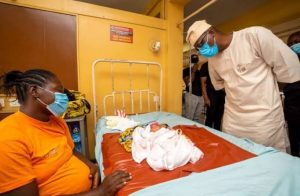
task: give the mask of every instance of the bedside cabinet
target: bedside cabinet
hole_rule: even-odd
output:
[[[76,150],[81,152],[82,154],[88,158],[89,155],[87,143],[87,132],[86,115],[74,118],[66,119],[65,120],[69,128],[75,147]]]

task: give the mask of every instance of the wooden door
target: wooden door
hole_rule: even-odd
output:
[[[29,69],[40,68],[49,70],[55,73],[62,81],[66,88],[77,90],[78,84],[77,74],[76,37],[76,17],[71,15],[64,14],[34,9],[12,5],[0,3],[0,74],[12,70],[19,70],[24,71]]]

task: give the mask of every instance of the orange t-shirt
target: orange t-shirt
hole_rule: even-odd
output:
[[[40,195],[60,195],[73,194],[90,190],[91,182],[89,179],[89,168],[81,161],[73,155],[73,151],[74,145],[68,128],[63,119],[52,116],[48,122],[39,121],[28,116],[21,112],[17,112],[0,122],[0,193],[2,193],[18,188],[31,182],[35,179],[39,189]]]

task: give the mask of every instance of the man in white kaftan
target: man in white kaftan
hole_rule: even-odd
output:
[[[248,138],[258,143],[268,146],[274,147],[285,152],[288,142],[282,105],[277,82],[290,83],[300,80],[300,65],[296,55],[278,38],[270,31],[262,27],[251,27],[229,34],[224,34],[216,30],[204,21],[197,21],[189,29],[187,40],[193,45],[199,49],[199,52],[209,57],[209,72],[212,83],[217,91],[224,88],[226,92],[225,105],[222,128],[224,132],[231,134],[238,137]],[[206,37],[206,49],[218,48],[218,52],[210,50],[211,54],[201,46]],[[206,26],[199,33],[199,25]]]

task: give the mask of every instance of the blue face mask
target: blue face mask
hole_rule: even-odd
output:
[[[300,43],[296,43],[298,44],[295,44],[289,47],[298,55],[300,55]]]
[[[218,44],[217,46],[216,42],[214,38],[214,44],[211,48],[211,46],[209,46],[208,41],[208,37],[207,35],[207,39],[206,43],[205,43],[200,47],[198,51],[200,55],[201,55],[207,58],[210,58],[218,54],[219,50],[218,49]]]
[[[48,105],[38,98],[37,98],[40,102],[46,106],[46,107],[53,115],[58,116],[62,116],[63,114],[66,110],[68,106],[68,100],[69,102],[67,95],[62,93],[57,92],[53,92],[46,89],[40,87],[40,88],[49,92],[53,94],[54,94],[55,98],[54,102]]]

